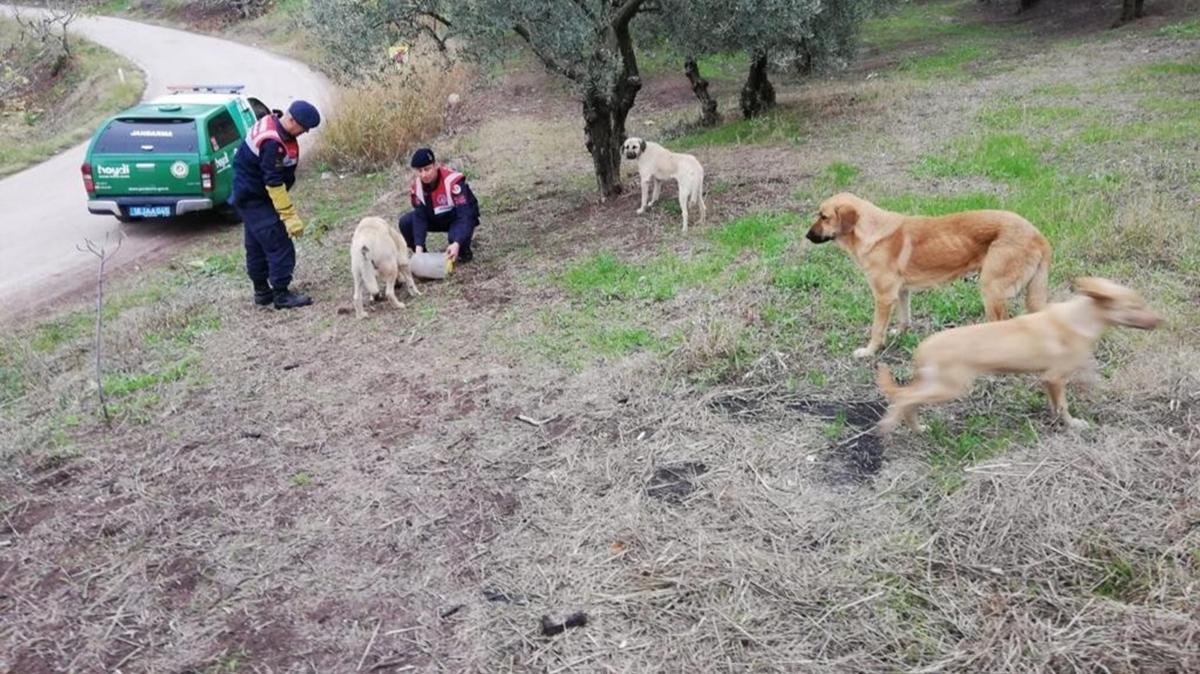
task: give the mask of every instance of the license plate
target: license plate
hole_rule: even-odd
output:
[[[132,206],[128,208],[131,217],[171,217],[171,206]]]

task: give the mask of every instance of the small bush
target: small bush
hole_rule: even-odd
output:
[[[340,89],[327,127],[322,135],[320,159],[335,168],[357,171],[384,168],[405,157],[417,146],[424,143],[443,128],[448,95],[462,91],[468,76],[466,69],[459,66],[446,71],[431,69],[423,73],[415,73]]]

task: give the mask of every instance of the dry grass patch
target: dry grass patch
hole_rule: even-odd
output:
[[[383,168],[406,158],[412,149],[426,142],[441,130],[446,118],[449,94],[463,92],[470,75],[465,67],[457,66],[448,70],[433,69],[385,78],[374,82],[340,88],[333,105],[336,112],[322,131],[322,142],[318,152],[318,159],[338,168],[361,170]]]

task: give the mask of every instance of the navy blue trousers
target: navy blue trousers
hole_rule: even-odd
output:
[[[459,255],[468,259],[472,256],[471,247],[471,242],[473,235],[473,227],[455,228],[453,221],[448,217],[444,222],[434,218],[429,222],[428,231],[441,232],[448,232],[448,241],[461,240]],[[424,232],[421,232],[420,240],[415,240],[414,224],[415,212],[410,210],[399,218],[399,228],[409,246],[425,245],[425,239]]]
[[[244,241],[247,273],[256,286],[268,281],[272,288],[280,289],[287,288],[292,280],[295,264],[295,248],[280,217],[269,200],[250,198],[234,205],[244,223]]]

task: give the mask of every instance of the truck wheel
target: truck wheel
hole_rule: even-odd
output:
[[[237,211],[231,206],[226,205],[215,208],[214,210],[217,216],[222,222],[230,224],[241,223],[241,218]]]

